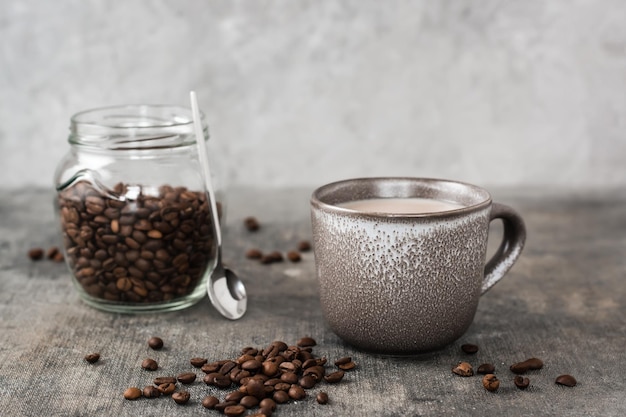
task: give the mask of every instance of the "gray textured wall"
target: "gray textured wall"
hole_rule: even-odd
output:
[[[55,165],[68,148],[66,141],[70,115],[80,110],[107,105],[142,102],[188,104],[188,90],[195,89],[210,120],[214,151],[222,155],[226,169],[220,173],[234,185],[314,185],[340,178],[367,175],[413,175],[457,178],[486,185],[590,187],[626,185],[626,2],[622,0],[534,0],[381,1],[373,0],[326,1],[160,0],[147,1],[61,0],[54,1],[0,0],[0,163],[4,186],[50,185]]]

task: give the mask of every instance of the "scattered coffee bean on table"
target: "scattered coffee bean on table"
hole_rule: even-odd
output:
[[[178,375],[177,378],[178,381],[183,384],[189,384],[193,383],[196,379],[196,374],[192,372],[186,372]]]
[[[522,362],[518,362],[510,366],[511,371],[516,374],[523,374],[531,370],[538,370],[543,367],[543,363],[540,359],[536,358],[531,358]]]
[[[295,262],[300,262],[302,258],[301,257],[300,253],[296,251],[290,251],[288,252],[287,253],[287,258],[292,262],[297,263]]]
[[[248,259],[261,259],[263,256],[263,252],[258,249],[254,248],[248,250],[245,255]]]
[[[556,384],[569,387],[574,387],[577,383],[576,379],[572,376],[568,374],[564,374],[557,377],[555,381]]]
[[[177,381],[175,377],[167,376],[160,376],[162,377],[158,377],[154,378],[153,383],[157,386],[163,384],[169,383],[170,384],[176,384],[176,380]]]
[[[146,370],[151,371],[156,371],[158,368],[158,364],[154,359],[148,358],[142,361],[141,367]]]
[[[273,251],[263,256],[262,256],[260,260],[262,264],[269,264],[274,263],[281,262],[285,259],[284,258],[281,252],[277,251]]]
[[[297,346],[300,347],[312,347],[317,345],[317,343],[314,338],[308,337],[304,337],[300,339],[299,339],[297,343]]]
[[[88,363],[93,364],[99,361],[100,357],[100,354],[98,353],[92,353],[91,354],[87,354],[84,358]]]
[[[148,344],[151,349],[156,350],[163,348],[164,344],[163,340],[161,338],[157,337],[152,337],[148,340]]]
[[[303,240],[298,243],[298,250],[302,252],[306,252],[310,250],[311,250],[311,245],[309,241]]]
[[[457,375],[464,377],[469,377],[473,375],[473,369],[471,365],[467,362],[459,362],[453,369],[452,367],[452,372]]]
[[[176,389],[176,385],[173,383],[165,383],[158,385],[157,388],[163,395],[171,395]]]
[[[244,225],[248,231],[256,231],[260,229],[260,224],[256,218],[252,216],[251,216],[244,218]]]
[[[208,360],[205,358],[195,357],[197,358],[194,358],[190,359],[190,364],[195,367],[198,368],[200,368],[206,364]]]
[[[467,354],[474,354],[478,352],[479,348],[477,345],[473,344],[463,344],[461,347],[462,351]]]
[[[481,364],[477,369],[477,373],[480,374],[493,374],[495,371],[495,367],[494,365],[489,363],[484,363],[486,364]]]
[[[146,398],[156,398],[160,397],[161,393],[154,385],[150,385],[143,388],[143,396]]]
[[[190,399],[190,393],[187,391],[176,391],[178,392],[173,392],[171,395],[172,398],[177,404],[182,405],[187,404]]]
[[[39,248],[33,248],[28,251],[28,256],[31,260],[36,261],[42,259],[44,255],[44,253],[43,249]]]
[[[225,407],[224,412],[224,414],[228,417],[235,417],[243,415],[245,413],[246,409],[244,406],[240,405],[232,405]]]
[[[291,346],[281,341],[274,341],[264,348],[245,347],[241,349],[240,356],[234,359],[226,359],[209,362],[204,357],[191,358],[190,363],[204,372],[203,381],[208,385],[223,389],[230,389],[221,401],[217,396],[209,395],[200,400],[204,408],[217,410],[228,416],[239,416],[245,414],[247,410],[252,410],[249,415],[272,416],[278,405],[307,398],[307,391],[324,382],[331,384],[340,382],[345,374],[343,370],[326,373],[327,358],[315,356],[312,348],[318,344],[311,336],[304,336]],[[142,395],[147,398],[156,398],[160,396],[171,395],[173,401],[179,404],[186,404],[192,395],[186,390],[177,391],[177,383],[186,384],[193,383],[198,376],[193,372],[183,372],[176,377],[170,376],[162,376],[154,378],[154,386],[146,386],[143,391],[133,387],[125,391],[125,398],[135,399]],[[353,370],[355,364],[351,357],[344,357],[333,362],[339,367],[343,366]],[[150,357],[141,362],[143,369],[158,370],[158,364]],[[328,404],[328,394],[322,391],[314,397],[319,404]]]
[[[208,409],[214,409],[216,405],[220,402],[218,398],[214,396],[209,395],[202,399],[202,406]]]
[[[53,246],[49,248],[46,253],[46,257],[51,260],[56,260],[57,257],[60,253],[59,247]]]
[[[513,381],[515,386],[521,390],[525,390],[530,385],[530,381],[529,378],[521,376],[522,375],[516,375]]]
[[[324,405],[328,403],[329,399],[329,397],[327,393],[322,391],[316,395],[316,399],[317,403]]]
[[[497,375],[491,374],[487,374],[483,377],[482,382],[483,386],[487,391],[494,392],[498,390],[500,383],[500,382],[496,376]]]
[[[135,387],[130,387],[125,390],[123,394],[124,398],[128,400],[135,400],[141,397],[142,396],[142,392],[139,388]]]

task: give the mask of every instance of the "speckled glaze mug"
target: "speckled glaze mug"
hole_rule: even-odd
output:
[[[441,348],[462,336],[473,321],[480,297],[504,276],[518,258],[523,248],[526,235],[524,223],[519,214],[508,206],[492,202],[490,194],[480,187],[460,182],[435,179],[386,177],[350,179],[325,185],[314,191],[311,198],[311,208],[315,261],[323,313],[332,330],[349,344],[366,351],[390,354],[415,354]],[[448,202],[456,206],[443,211],[406,213],[365,211],[347,207],[353,202],[374,199],[422,199]],[[504,232],[499,248],[490,260],[486,261],[487,244],[490,221],[501,218]]]

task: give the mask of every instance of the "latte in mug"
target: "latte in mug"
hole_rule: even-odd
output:
[[[454,202],[443,200],[426,198],[415,197],[411,198],[374,198],[345,202],[337,206],[360,212],[373,213],[402,214],[418,214],[442,212],[460,209],[465,206]]]

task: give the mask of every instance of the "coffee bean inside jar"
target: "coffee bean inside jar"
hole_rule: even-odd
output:
[[[118,183],[111,194],[101,191],[89,182],[80,181],[58,193],[58,207],[67,261],[78,287],[90,298],[118,304],[147,305],[171,302],[189,295],[195,290],[215,258],[214,232],[212,228],[210,208],[205,191],[191,191],[185,187],[160,186],[157,190],[143,188],[129,184]]]
[[[58,202],[67,261],[80,289],[91,297],[112,302],[145,304],[168,302],[188,295],[193,291],[214,258],[215,253],[210,209],[205,192],[190,191],[184,187],[161,186],[155,195],[139,193],[136,198],[117,198],[103,193],[87,182],[81,181],[59,193]],[[114,188],[115,195],[125,196],[130,186],[120,183]]]

